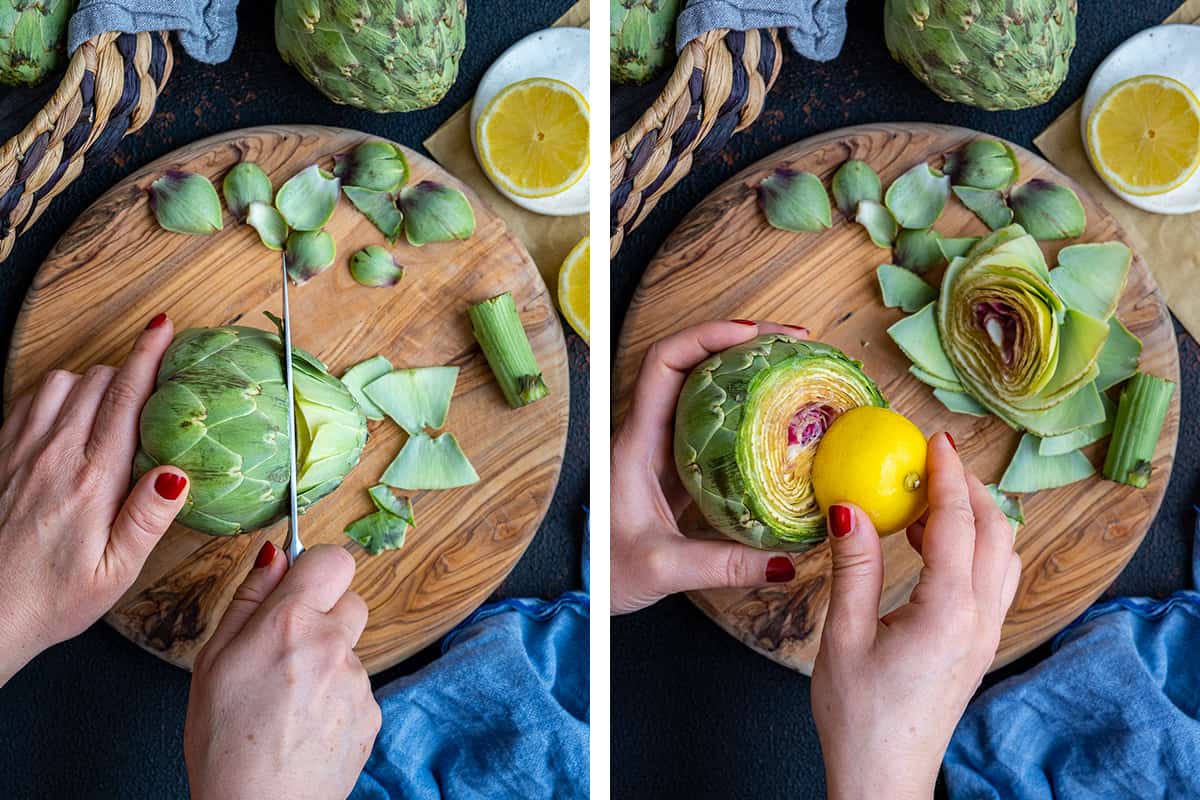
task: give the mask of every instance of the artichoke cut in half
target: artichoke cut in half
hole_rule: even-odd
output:
[[[134,462],[137,477],[158,465],[170,464],[184,471],[189,478],[189,496],[176,521],[190,528],[213,535],[230,535],[253,531],[271,524],[286,515],[289,474],[286,391],[280,337],[274,333],[249,327],[191,328],[178,334],[162,359],[155,388],[140,417],[140,446]],[[293,350],[294,409],[297,429],[298,503],[301,512],[335,489],[357,463],[367,438],[366,419],[352,395],[316,358],[298,349]]]
[[[866,405],[887,407],[875,383],[862,370],[860,364],[829,345],[774,334],[764,335],[714,355],[696,367],[687,380],[677,405],[674,441],[675,462],[682,481],[710,526],[729,538],[766,550],[805,551],[826,539],[826,520],[815,499],[810,475],[817,444],[833,420],[848,409]]]

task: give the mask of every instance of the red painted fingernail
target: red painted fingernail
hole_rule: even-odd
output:
[[[791,581],[795,576],[795,569],[793,564],[790,559],[784,556],[776,556],[769,559],[765,572],[766,580],[773,583],[781,583]]]
[[[944,434],[947,440],[954,450],[957,451],[957,446],[953,438],[949,432],[945,432]]]
[[[846,536],[851,532],[853,525],[853,516],[850,508],[842,505],[831,505],[828,514],[830,530],[833,536],[839,538]]]
[[[154,329],[162,326],[167,320],[167,315],[164,313],[159,313],[150,320],[146,327],[146,330]]]
[[[274,559],[277,549],[270,540],[265,541],[256,558],[254,569],[264,568],[269,565]]]
[[[754,326],[758,324],[752,320],[741,319],[732,319],[731,322],[742,325],[749,326]]]
[[[162,473],[155,479],[154,486],[155,491],[163,498],[169,500],[176,500],[186,488],[187,484],[187,480],[185,476],[174,473]]]
[[[810,331],[807,327],[798,325],[784,325],[788,328],[800,332],[801,335],[806,336],[810,334]]]

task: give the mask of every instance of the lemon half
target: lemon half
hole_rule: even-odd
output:
[[[590,244],[589,237],[584,237],[571,251],[561,265],[558,280],[558,300],[560,309],[568,323],[585,341],[589,342],[590,331],[589,326],[589,280]]]

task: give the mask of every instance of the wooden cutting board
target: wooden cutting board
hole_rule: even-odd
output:
[[[415,152],[406,149],[413,183],[429,178],[458,187],[471,199],[479,224],[470,241],[414,248],[402,242],[390,247],[407,273],[392,289],[364,288],[353,281],[346,266],[350,255],[367,244],[387,245],[381,234],[343,198],[328,226],[339,249],[334,266],[291,293],[294,343],[321,358],[335,375],[364,358],[383,353],[398,367],[454,364],[461,368],[448,422],[482,479],[473,487],[413,494],[416,523],[403,549],[371,557],[342,534],[345,524],[374,510],[366,493],[399,450],[405,435],[392,421],[372,422],[363,458],[341,487],[301,518],[304,544],[333,543],[354,554],[358,567],[352,588],[364,597],[371,613],[357,651],[371,674],[391,666],[439,638],[484,601],[508,574],[538,529],[557,483],[567,433],[569,389],[567,359],[559,319],[536,267],[523,246],[470,189]],[[5,384],[5,406],[54,366],[80,371],[96,363],[120,364],[136,335],[157,312],[167,312],[177,328],[234,324],[271,328],[261,311],[280,312],[280,254],[263,247],[253,229],[224,216],[225,229],[211,236],[182,236],[159,229],[148,207],[146,189],[168,168],[202,173],[218,186],[228,168],[243,159],[263,166],[276,186],[313,162],[332,169],[332,156],[372,137],[351,130],[309,126],[254,128],[226,133],[191,144],[142,168],[109,190],[70,227],[37,273],[15,326]],[[172,663],[188,669],[268,537],[281,546],[286,536],[286,521],[263,531],[231,538],[212,537],[174,525],[155,549],[136,583],[105,619],[139,646]],[[506,290],[512,291],[551,395],[521,410],[509,410],[473,336],[465,313],[469,305]]]
[[[884,331],[903,314],[882,306],[874,269],[891,254],[874,246],[859,226],[842,218],[835,207],[833,228],[819,234],[793,234],[768,227],[756,204],[756,185],[775,167],[812,171],[826,182],[846,158],[864,159],[878,171],[885,186],[922,159],[940,166],[939,156],[982,134],[961,128],[915,123],[860,126],[834,131],[787,147],[728,180],[689,214],[648,266],[624,323],[615,369],[614,408],[620,418],[647,346],[658,339],[691,324],[710,319],[750,318],[807,325],[814,339],[835,345],[864,364],[894,408],[912,419],[925,432],[950,431],[967,465],[986,482],[998,482],[1020,436],[999,420],[951,414],[907,370],[909,363]],[[1116,577],[1138,547],[1158,509],[1169,478],[1179,426],[1179,397],[1177,391],[1156,453],[1151,485],[1142,491],[1095,477],[1060,489],[1024,496],[1027,523],[1016,537],[1024,571],[992,668],[1004,665],[1047,640],[1092,603]],[[733,636],[771,659],[810,675],[829,598],[830,553],[827,544],[795,558],[797,577],[789,584],[760,588],[691,592],[693,602]],[[1177,382],[1179,371],[1175,339],[1168,311],[1143,261],[1136,257],[1117,315],[1143,342],[1142,369]],[[1119,224],[1073,182],[1036,155],[1018,147],[1022,181],[1041,176],[1070,186],[1080,195],[1089,219],[1083,242],[1125,239]],[[901,534],[884,539],[885,579],[881,615],[904,602],[917,580],[922,562]],[[987,228],[953,198],[935,227],[946,236],[982,235]],[[1101,467],[1106,441],[1088,450],[1091,461]],[[1064,243],[1044,243],[1049,264]],[[685,515],[684,530],[698,530],[703,522]]]

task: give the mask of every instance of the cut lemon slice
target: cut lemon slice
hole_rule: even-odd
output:
[[[481,165],[496,184],[513,195],[526,198],[547,197],[560,194],[578,183],[589,167],[589,109],[587,101],[579,91],[564,82],[547,78],[531,78],[508,86],[493,98],[476,122],[476,141]]]
[[[1173,79],[1155,75],[1145,75],[1128,79],[1115,85],[1106,92],[1089,115],[1087,125],[1087,144],[1090,157],[1097,171],[1113,188],[1131,195],[1145,196],[1162,194],[1185,184],[1200,165],[1200,102],[1187,86]]]
[[[560,268],[558,283],[558,300],[560,309],[569,324],[585,341],[589,343],[589,278],[590,246],[589,237],[584,237],[569,253]]]

